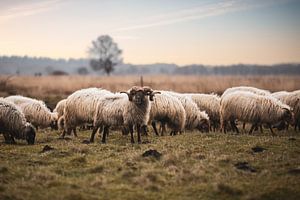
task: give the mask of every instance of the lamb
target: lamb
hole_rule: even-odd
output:
[[[105,95],[109,94],[113,94],[109,91],[104,89],[98,88],[85,88],[87,89],[83,89],[76,91],[67,98],[65,103],[64,114],[64,130],[62,136],[63,138],[67,132],[67,134],[70,134],[73,129],[73,131],[75,136],[77,136],[76,133],[76,126],[77,126],[88,123],[93,123],[94,116],[97,106],[99,99]]]
[[[285,104],[289,105],[292,109],[294,114],[295,119],[294,126],[295,131],[297,130],[297,126],[300,131],[300,95],[300,90],[292,92],[290,92],[283,91],[272,93],[272,96],[276,98]],[[288,129],[288,126],[287,127]]]
[[[186,95],[192,98],[192,99],[197,105],[200,110],[205,111],[208,115],[210,120],[210,124],[214,131],[216,131],[217,128],[219,128],[220,122],[220,116],[219,112],[220,108],[220,102],[221,98],[218,95],[214,94],[208,94],[192,93],[188,93],[184,95]]]
[[[151,104],[150,118],[149,122],[150,122],[154,130],[156,135],[158,135],[158,132],[156,128],[156,123],[157,121],[161,123],[163,128],[166,123],[172,130],[171,134],[175,134],[178,132],[184,131],[183,130],[185,126],[186,116],[185,110],[180,101],[176,98],[170,95],[164,93],[156,96],[155,101],[152,101]],[[163,131],[161,134],[163,135]]]
[[[109,132],[109,128],[112,126],[123,126],[129,129],[131,136],[131,143],[134,143],[133,131],[134,125],[137,131],[138,143],[141,143],[141,137],[140,135],[141,127],[147,124],[150,116],[150,112],[151,106],[150,101],[154,101],[154,95],[160,93],[154,91],[148,87],[143,87],[133,86],[129,91],[125,92],[120,92],[126,94],[112,94],[106,95],[101,99],[97,105],[93,123],[94,127],[93,131],[91,135],[90,142],[94,142],[94,137],[99,127],[103,126],[104,128],[103,132],[102,143],[106,143],[106,136]]]
[[[236,91],[246,91],[251,92],[255,94],[260,95],[267,96],[271,94],[268,90],[265,90],[253,87],[245,86],[241,86],[237,87],[234,87],[226,89],[222,95],[222,97],[226,96],[226,95]]]
[[[24,114],[26,118],[31,124],[37,128],[39,127],[43,128],[50,127],[56,129],[57,125],[57,113],[54,113],[49,110],[44,102],[42,101],[31,98],[20,96],[16,95],[18,96],[10,96],[5,98],[6,100],[11,102],[19,106]]]
[[[28,144],[34,144],[35,140],[35,135],[36,135],[34,127],[29,123],[26,120],[25,116],[19,108],[14,104],[2,98],[0,98],[0,131],[4,136],[5,142],[14,144],[15,142],[14,138],[19,139],[26,140]]]
[[[162,94],[168,94],[172,96],[177,98],[181,103],[183,106],[185,110],[186,116],[185,129],[190,130],[197,129],[202,132],[203,131],[208,132],[209,130],[210,125],[209,118],[206,112],[204,111],[200,111],[198,108],[197,104],[193,102],[193,100],[189,97],[187,95],[174,92],[166,91],[161,91]]]
[[[236,119],[245,122],[249,122],[253,124],[249,132],[251,134],[253,130],[257,124],[264,123],[268,125],[273,135],[274,134],[271,125],[283,121],[290,121],[292,118],[292,114],[289,106],[282,103],[276,99],[270,96],[264,96],[255,94],[250,92],[242,91],[236,91],[221,98],[221,105],[220,109],[221,121],[221,130],[226,134],[226,127],[228,120],[236,132],[238,133],[239,131],[234,122]]]

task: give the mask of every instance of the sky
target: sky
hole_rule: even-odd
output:
[[[300,63],[300,0],[179,0],[42,0],[0,0],[0,55],[10,55],[61,58],[87,58],[91,42],[101,35],[109,34],[123,51],[123,59],[125,63],[139,64],[162,63],[174,63],[180,65],[198,64],[213,65],[226,65],[242,63],[249,64]]]

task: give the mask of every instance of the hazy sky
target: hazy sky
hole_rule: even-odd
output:
[[[0,55],[20,55],[39,56],[57,58],[82,58],[87,57],[87,50],[93,40],[103,34],[110,34],[123,51],[124,62],[128,63],[141,64],[161,62],[174,63],[181,65],[196,63],[214,65],[243,63],[256,64],[268,64],[292,62],[300,62],[300,0],[230,0],[226,1],[218,0],[43,0],[0,0]]]

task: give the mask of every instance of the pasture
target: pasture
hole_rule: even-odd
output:
[[[4,144],[4,138],[0,134],[0,199],[250,199],[300,199],[300,133],[295,131],[290,127],[288,131],[276,132],[277,136],[272,136],[269,130],[265,129],[263,134],[258,131],[251,136],[244,131],[238,135],[231,133],[225,134],[218,132],[205,133],[185,131],[183,134],[174,136],[155,136],[151,128],[148,136],[142,136],[143,144],[130,144],[130,136],[124,136],[118,131],[111,131],[106,144],[100,143],[101,139],[97,134],[95,143],[86,144],[82,141],[89,139],[91,131],[78,131],[78,138],[69,135],[64,139],[59,139],[61,132],[48,129],[38,129],[35,145],[27,145],[25,141],[17,141],[16,145]],[[136,76],[88,77],[78,77],[66,76],[30,77],[18,76],[10,77],[0,76],[0,96],[19,94],[44,100],[50,108],[54,108],[56,103],[78,89],[90,87],[101,87],[115,92],[125,90],[132,86],[140,84],[140,77]],[[221,94],[226,88],[241,85],[246,85],[274,91],[285,90],[290,91],[299,89],[300,81],[300,76],[255,76],[251,77],[233,76],[176,76],[172,77],[164,76],[148,76],[144,78],[144,85],[148,85],[155,89],[171,90],[179,92],[197,92]]]
[[[266,130],[264,134],[257,133],[253,135],[243,134],[239,135],[215,133],[204,134],[197,132],[187,132],[183,135],[156,137],[151,132],[149,136],[142,138],[144,143],[139,145],[130,143],[130,137],[122,136],[120,132],[112,132],[109,136],[107,144],[101,144],[98,135],[95,144],[85,144],[81,142],[89,137],[90,131],[79,132],[78,139],[71,136],[64,140],[58,139],[59,131],[42,130],[38,131],[36,144],[30,147],[20,140],[17,145],[5,145],[1,136],[0,149],[1,162],[0,167],[0,199],[299,199],[300,195],[299,183],[300,169],[300,139],[299,134],[292,131],[281,133],[274,137]],[[162,156],[156,156],[142,157],[143,153],[150,149],[158,151]],[[261,147],[263,151],[258,153],[256,147]],[[47,144],[50,148],[45,148]]]

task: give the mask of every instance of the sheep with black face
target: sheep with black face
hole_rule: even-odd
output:
[[[90,141],[93,142],[94,141],[94,137],[99,127],[103,126],[104,128],[103,132],[102,143],[106,143],[106,137],[109,131],[110,127],[115,126],[113,127],[123,126],[129,129],[131,136],[131,143],[134,143],[133,130],[135,126],[137,131],[138,143],[141,143],[141,126],[147,125],[149,118],[151,106],[150,101],[153,101],[155,94],[160,93],[155,91],[148,87],[143,87],[133,86],[129,91],[118,94],[111,94],[107,95],[100,99],[98,104],[96,110],[94,118],[94,128],[91,137]]]

